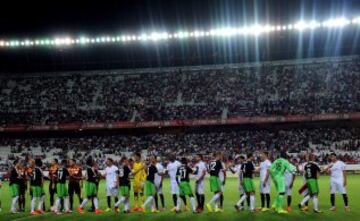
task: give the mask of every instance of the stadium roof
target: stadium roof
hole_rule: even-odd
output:
[[[120,1],[53,1],[51,5],[41,2],[15,1],[0,9],[0,72],[53,70],[150,67],[181,65],[226,63],[326,56],[336,56],[344,54],[359,54],[358,25],[360,13],[360,1],[352,0],[343,1],[333,0],[301,1],[294,0],[260,1],[247,0],[207,1],[200,0],[194,1],[177,0],[167,1],[153,0],[149,1],[129,0]],[[214,36],[232,36],[235,32],[242,38],[214,38]],[[310,29],[305,32],[290,30]],[[14,48],[14,50],[1,50],[1,48]],[[328,26],[347,27],[343,29]],[[65,47],[75,44],[79,47]],[[88,48],[87,43],[95,44]],[[183,41],[184,36],[190,40]],[[264,36],[257,35],[264,32]]]

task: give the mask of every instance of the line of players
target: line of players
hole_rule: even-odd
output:
[[[54,159],[49,171],[49,190],[51,209],[55,214],[68,213],[73,211],[74,194],[77,194],[80,204],[76,211],[84,214],[84,209],[88,202],[92,202],[92,210],[97,214],[104,212],[99,209],[98,191],[100,179],[105,177],[106,183],[107,207],[106,211],[111,211],[111,197],[115,199],[114,210],[119,213],[119,207],[123,205],[123,212],[128,213],[132,211],[144,212],[149,208],[151,212],[156,213],[165,210],[165,201],[162,189],[163,176],[169,176],[172,196],[174,206],[172,211],[180,213],[182,201],[185,206],[185,210],[189,210],[186,197],[189,197],[192,213],[198,213],[203,212],[205,206],[209,212],[223,212],[226,171],[238,174],[240,198],[234,207],[238,211],[243,210],[246,201],[250,212],[260,211],[265,212],[272,209],[278,213],[285,214],[291,211],[291,203],[292,189],[295,178],[296,171],[303,173],[304,185],[298,192],[305,196],[299,204],[300,211],[308,211],[308,201],[312,199],[314,212],[320,213],[318,199],[319,190],[318,179],[321,172],[330,172],[331,210],[335,212],[335,193],[339,191],[343,196],[346,211],[350,211],[346,189],[347,181],[344,163],[336,158],[336,154],[332,153],[330,157],[331,161],[330,165],[322,170],[317,164],[315,155],[309,154],[306,162],[296,167],[289,161],[289,157],[286,152],[281,152],[277,159],[271,163],[267,152],[262,152],[260,167],[255,167],[253,154],[248,154],[246,160],[244,156],[238,156],[233,163],[226,163],[222,153],[214,153],[208,165],[204,161],[202,155],[195,155],[196,166],[193,170],[189,165],[188,159],[182,158],[180,162],[176,160],[175,156],[170,156],[166,167],[160,162],[160,158],[150,156],[143,162],[140,153],[134,153],[133,159],[121,158],[118,167],[111,158],[106,160],[106,168],[104,174],[100,173],[94,160],[90,156],[86,161],[84,176],[80,166],[76,165],[75,160],[62,160],[60,164]],[[42,161],[38,159],[30,159],[26,168],[24,162],[16,161],[10,172],[10,189],[12,197],[11,208],[12,213],[25,210],[25,195],[27,187],[27,180],[29,180],[31,201],[30,211],[31,215],[43,214],[45,210],[44,206],[45,196],[43,185],[45,177],[42,171]],[[260,172],[260,186],[261,208],[255,209],[255,196],[256,188],[253,181],[254,173]],[[205,204],[205,176],[209,174],[210,191],[214,194],[210,201]],[[270,180],[272,180],[277,194],[274,203],[270,206]],[[133,177],[134,206],[130,210],[130,197],[131,181]],[[85,190],[86,198],[82,198],[81,191],[85,179]],[[191,175],[195,180],[195,187],[194,192],[190,184]],[[287,196],[287,211],[282,207]],[[160,208],[159,197],[161,204]]]

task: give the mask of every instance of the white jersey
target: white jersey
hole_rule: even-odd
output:
[[[195,179],[198,180],[201,178],[204,172],[206,173],[207,169],[207,168],[206,164],[202,161],[198,162],[195,166],[196,170],[195,171]]]
[[[118,167],[114,165],[110,166],[112,167],[106,167],[105,172],[106,181],[106,185],[109,187],[115,187],[116,185],[118,173]]]
[[[171,181],[175,181],[176,183],[176,179],[177,171],[181,164],[179,161],[175,161],[173,162],[169,162],[166,169],[167,169],[169,176]]]
[[[260,163],[260,181],[264,181],[266,177],[268,169],[272,166],[271,165],[270,159],[269,161],[268,159]]]
[[[161,163],[157,163],[156,166],[158,172],[155,174],[155,184],[160,184],[162,180],[162,176],[158,175],[164,173],[164,168],[162,164]]]
[[[346,164],[343,162],[339,160],[336,161],[336,162],[331,165],[330,164],[330,169],[331,181],[333,181],[341,183],[344,181],[343,172],[345,170]]]
[[[300,164],[299,167],[299,171],[302,175],[305,183],[306,183],[305,172],[305,167],[308,162],[304,162]]]
[[[287,170],[286,170],[284,174],[285,180],[286,185],[290,185],[293,179],[294,174],[290,172]]]
[[[237,164],[239,165],[234,165],[236,166],[232,167],[232,171],[236,173],[237,174],[238,174],[239,181],[242,182],[243,178],[243,171],[241,169],[241,164]]]
[[[222,184],[223,186],[224,184],[224,180],[225,182],[226,173],[225,175],[226,172],[223,168],[219,173],[219,179]],[[220,162],[222,163],[222,167],[225,168],[225,163],[224,162]]]

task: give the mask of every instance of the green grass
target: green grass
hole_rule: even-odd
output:
[[[32,220],[37,221],[44,220],[59,221],[70,220],[74,221],[79,220],[104,220],[109,221],[118,220],[135,221],[144,220],[152,221],[161,220],[189,220],[193,221],[202,220],[219,220],[223,221],[242,220],[248,220],[255,221],[260,220],[273,221],[292,220],[290,221],[305,220],[310,221],[314,220],[341,221],[360,220],[360,176],[353,175],[348,177],[348,189],[351,211],[347,213],[343,211],[343,201],[341,196],[337,195],[336,202],[338,208],[337,212],[330,212],[329,191],[329,177],[325,176],[320,178],[320,209],[325,212],[321,214],[316,214],[312,212],[303,213],[298,210],[296,205],[301,198],[297,191],[302,183],[302,179],[298,177],[295,183],[293,198],[293,204],[294,210],[291,214],[285,215],[279,215],[272,212],[261,213],[261,212],[253,214],[247,211],[239,212],[235,212],[233,206],[237,201],[239,197],[237,179],[230,177],[227,181],[225,195],[225,211],[222,213],[211,213],[205,212],[202,214],[193,214],[190,212],[184,212],[180,214],[175,214],[169,211],[163,212],[156,214],[146,213],[148,214],[138,213],[124,214],[111,212],[100,215],[95,215],[91,213],[86,213],[83,215],[76,213],[57,216],[51,213],[33,217],[29,216],[29,212],[13,215],[9,213],[10,201],[10,197],[8,183],[5,182],[1,191],[1,198],[3,210],[0,214],[0,221],[15,220]],[[166,199],[167,209],[173,207],[171,196],[169,192],[169,183],[167,179],[164,184],[164,188]],[[104,190],[104,183],[102,183],[100,189],[100,208],[106,209],[106,202]],[[256,203],[258,208],[260,204],[260,198],[257,193]],[[210,200],[211,193],[207,192],[206,201]],[[27,198],[27,209],[29,209],[29,198]],[[258,179],[256,179],[256,185],[258,185]],[[272,199],[274,199],[274,193],[272,193]],[[49,203],[47,200],[46,204],[48,207]]]

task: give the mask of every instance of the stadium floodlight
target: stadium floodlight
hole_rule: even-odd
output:
[[[180,31],[176,33],[177,37],[178,38],[182,38],[180,39],[185,38],[189,38],[187,37],[195,35],[188,32],[184,31]]]
[[[10,46],[15,47],[19,46],[20,44],[20,42],[16,40],[12,40],[14,41],[10,41]]]
[[[159,36],[160,37],[158,33],[157,32],[153,32],[152,34],[151,32],[150,39],[154,41],[155,41],[159,40]]]
[[[322,25],[322,26],[331,28],[335,27],[333,28],[339,27],[343,27],[349,24],[350,24],[350,20],[347,19],[343,17],[340,18],[330,19],[323,22]]]
[[[353,24],[360,24],[360,17],[356,17],[358,18],[354,18],[352,21]]]
[[[312,21],[310,21],[308,25],[308,28],[313,29],[320,27],[322,25],[320,23],[314,20]]]
[[[232,36],[238,33],[241,33],[242,31],[241,29],[229,28],[225,28],[221,29],[218,29],[214,30],[215,35],[223,36],[227,37]]]
[[[164,40],[168,39],[168,35],[169,36],[167,32],[163,32],[159,33],[157,32],[153,32],[152,34],[151,32],[150,38],[151,40],[156,41],[160,40]],[[188,35],[188,33],[186,32],[182,32],[178,34],[182,36],[180,37],[187,37]]]
[[[271,32],[271,26],[270,25],[266,25],[263,27],[263,31],[267,33],[270,32]]]
[[[196,38],[200,37],[200,32],[198,31],[194,31],[194,37]]]
[[[129,41],[133,40],[132,39],[132,37],[130,36],[126,36],[126,40]]]
[[[250,27],[250,32],[251,34],[256,36],[260,34],[264,31],[264,28],[262,26],[258,25],[253,25],[255,26]]]
[[[81,38],[77,39],[80,44],[84,44],[88,43],[88,41],[89,39],[85,37],[79,37]]]
[[[73,39],[69,38],[65,38],[64,40],[64,44],[69,45],[69,44],[73,44],[74,40],[73,42]]]
[[[138,39],[142,41],[147,41],[148,39],[148,38],[147,34],[141,34]]]
[[[30,46],[30,41],[29,40],[25,40],[24,44],[26,45],[24,46]],[[35,43],[38,42],[39,42],[39,44],[41,43],[37,40],[36,39]]]
[[[307,28],[307,24],[303,21],[301,21],[297,22],[294,26],[294,28],[300,31],[301,31]]]
[[[231,37],[239,35],[248,35],[257,36],[263,33],[289,31],[294,29],[299,31],[310,30],[314,30],[320,28],[340,28],[351,24],[356,25],[360,25],[360,17],[355,17],[351,19],[343,17],[334,18],[320,22],[314,20],[308,21],[300,21],[294,24],[279,24],[275,26],[271,25],[272,24],[260,25],[256,24],[251,26],[237,27],[220,27],[215,29],[205,30],[194,30],[190,32],[184,30],[173,33],[163,32],[158,32],[144,33],[140,35],[105,36],[100,36],[91,38],[83,37],[75,38],[65,37],[45,39],[34,39],[6,40],[0,41],[0,47],[4,48],[11,47],[9,48],[16,47],[42,46],[83,45],[89,43],[97,44],[104,43],[126,42],[131,41],[138,42],[150,40],[155,41],[173,39],[199,38],[207,36],[216,37]]]

